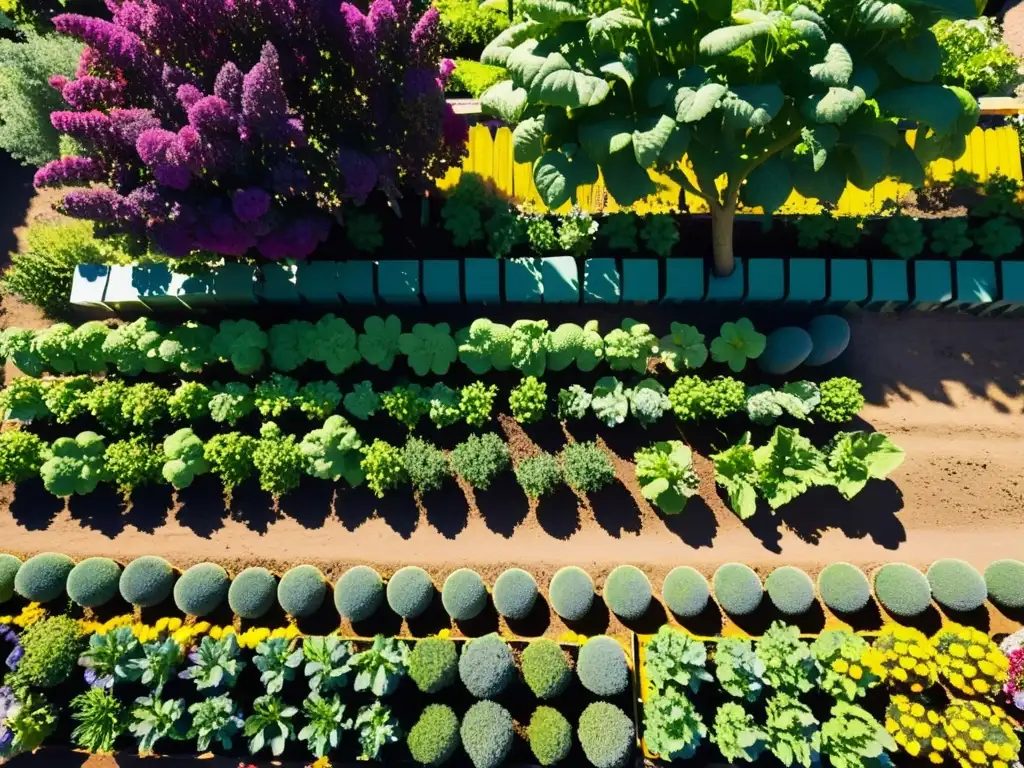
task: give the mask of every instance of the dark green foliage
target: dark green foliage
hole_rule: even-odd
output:
[[[92,557],[82,561],[75,566],[68,575],[66,585],[67,592],[72,601],[82,607],[94,608],[104,605],[117,595],[121,570],[117,563],[108,558]]]
[[[596,768],[623,768],[627,763],[632,753],[635,740],[635,731],[632,720],[618,707],[606,702],[594,702],[587,706],[579,720],[577,734],[587,759]]]
[[[760,579],[756,573],[745,564],[731,563],[719,567],[713,577],[714,592],[716,599],[726,613],[733,615],[745,615],[754,611],[760,604],[763,597],[763,589]]]
[[[976,609],[983,605],[987,596],[987,589],[985,579],[973,566],[962,560],[949,558],[936,561],[929,568],[926,575],[934,598],[941,606],[954,611],[967,612]]]
[[[432,5],[439,10],[444,54],[450,56],[463,56],[467,58],[477,59],[483,48],[500,32],[509,26],[509,20],[504,8],[483,8],[474,0],[433,0]]]
[[[22,563],[20,559],[11,554],[3,553],[0,556],[0,603],[6,602],[13,597],[15,588],[14,586],[16,575]]]
[[[454,753],[460,743],[458,718],[449,706],[438,704],[431,704],[426,707],[408,733],[407,742],[411,757],[419,764],[429,766],[438,766],[448,760]]]
[[[156,606],[169,597],[173,589],[175,579],[173,567],[164,559],[157,556],[142,556],[132,561],[122,572],[119,586],[122,597],[130,604],[145,608]]]
[[[421,493],[439,489],[442,485],[445,479],[451,476],[451,469],[448,461],[443,452],[431,443],[418,438],[410,438],[405,447],[402,454],[403,467],[414,489]]]
[[[514,468],[517,481],[528,497],[538,499],[554,491],[562,482],[562,470],[556,458],[548,452],[543,452],[523,460]]]
[[[477,98],[492,85],[506,78],[506,70],[502,67],[484,64],[468,59],[457,59],[456,67],[446,88],[447,93],[456,93],[462,91],[469,94],[472,98]]]
[[[572,675],[564,650],[555,642],[545,637],[530,642],[522,653],[521,664],[524,681],[537,698],[544,700],[551,699],[563,693],[571,681]]]
[[[344,573],[335,587],[334,594],[335,604],[339,614],[353,621],[361,621],[367,619],[378,609],[384,598],[384,586],[380,575],[373,569],[367,566],[354,566]]]
[[[598,636],[589,639],[580,649],[577,661],[577,674],[583,686],[592,693],[601,697],[613,697],[625,691],[629,683],[629,670],[624,649],[616,640],[607,636]]]
[[[455,643],[448,638],[432,637],[418,641],[410,655],[408,673],[422,693],[433,694],[448,687],[455,681],[458,668],[458,656]]]
[[[487,603],[487,589],[481,577],[471,569],[463,568],[455,571],[448,576],[442,588],[442,602],[445,609],[451,618],[457,621],[471,620],[481,613]]]
[[[136,488],[159,480],[164,463],[164,455],[162,450],[142,436],[136,436],[126,440],[116,441],[107,446],[104,454],[105,464],[104,469],[107,479],[114,484],[123,495],[127,496]]]
[[[615,471],[610,459],[593,441],[583,443],[571,443],[562,450],[563,471],[567,484],[575,490],[588,493],[597,491],[614,480]]]
[[[665,604],[674,615],[685,618],[692,618],[703,612],[709,600],[710,592],[706,578],[690,566],[680,566],[675,568],[667,575],[663,584],[662,597]]]
[[[637,620],[646,613],[652,598],[652,587],[646,575],[640,569],[630,565],[620,565],[609,574],[604,587],[604,599],[612,613],[625,620]]]
[[[501,694],[515,678],[516,671],[511,649],[497,634],[490,634],[485,636],[468,640],[463,647],[459,663],[459,676],[469,693],[478,698],[493,698]]]
[[[1024,562],[1010,559],[996,560],[989,565],[984,574],[989,599],[1000,607],[1015,609],[1024,607]]]
[[[472,435],[465,441],[457,445],[451,453],[451,461],[454,471],[475,489],[487,490],[496,476],[509,467],[510,461],[508,448],[504,440],[493,433],[487,433],[483,435]]]
[[[511,748],[514,734],[512,717],[504,707],[492,701],[481,701],[471,706],[464,716],[460,729],[461,741],[475,768],[495,768],[503,762]]]
[[[860,411],[864,407],[865,401],[861,391],[861,384],[855,380],[848,377],[835,377],[822,382],[819,388],[820,392],[820,402],[815,411],[816,415],[829,423],[843,423],[852,420]]]
[[[790,566],[784,566],[774,570],[765,581],[765,590],[774,606],[782,613],[786,615],[797,615],[805,613],[813,603],[815,598],[814,585],[809,576],[801,569]]]
[[[493,590],[493,602],[498,613],[509,619],[525,619],[530,613],[535,605],[538,594],[538,589],[536,581],[531,574],[521,569],[511,568],[502,573],[495,582]]]
[[[47,552],[39,554],[25,561],[17,572],[14,582],[14,588],[17,594],[30,601],[44,603],[55,599],[64,593],[67,579],[74,566],[74,561],[65,554]]]
[[[326,579],[320,570],[311,565],[299,565],[286,572],[279,583],[277,593],[279,603],[287,615],[300,618],[314,614],[322,605],[327,589]]]
[[[78,657],[86,642],[79,623],[69,616],[48,616],[31,625],[20,638],[24,653],[15,675],[9,675],[4,682],[16,689],[22,685],[34,688],[53,688],[66,681],[76,668]]]
[[[569,754],[572,744],[572,729],[570,724],[559,711],[551,707],[541,706],[536,709],[531,717],[527,732],[530,747],[539,764],[543,766],[553,765],[561,761]]]
[[[230,584],[227,572],[219,565],[207,562],[198,564],[185,571],[174,587],[174,600],[179,609],[188,616],[202,617],[214,611],[226,599]]]
[[[928,579],[918,569],[903,563],[888,563],[880,568],[874,578],[874,586],[875,594],[881,604],[891,613],[898,617],[914,617],[924,612],[931,603],[931,589]]]
[[[249,567],[235,576],[228,591],[228,603],[233,613],[241,618],[251,620],[261,618],[273,607],[277,593],[277,582],[273,574],[264,567]]]
[[[424,612],[430,604],[435,590],[432,582],[426,571],[416,566],[406,566],[399,570],[389,579],[386,590],[388,603],[393,611],[404,618],[415,618]]]
[[[818,578],[818,588],[822,601],[832,610],[838,613],[853,613],[863,609],[871,598],[871,589],[867,578],[859,568],[848,563],[834,563],[823,569]]]
[[[551,606],[560,617],[567,621],[579,621],[585,617],[589,611],[594,598],[594,584],[588,573],[575,566],[566,566],[559,570],[552,579],[549,589],[549,594]]]

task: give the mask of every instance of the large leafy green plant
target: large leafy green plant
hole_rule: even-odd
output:
[[[831,478],[826,467],[824,457],[811,443],[809,439],[800,435],[798,430],[777,426],[768,444],[754,450],[754,459],[758,474],[760,489],[773,511],[796,498],[813,485],[831,485]]]
[[[574,198],[577,186],[596,182],[599,170],[610,193],[620,205],[629,205],[656,191],[648,169],[660,170],[711,208],[716,271],[725,275],[733,270],[732,225],[739,200],[773,213],[796,188],[804,196],[835,202],[849,182],[865,190],[890,175],[916,186],[924,181],[924,164],[937,156],[954,158],[965,150],[965,137],[978,121],[979,107],[967,90],[939,85],[941,54],[929,27],[941,18],[976,17],[972,0],[929,0],[904,4],[871,0],[838,0],[818,6],[764,0],[730,3],[725,0],[630,0],[604,13],[564,0],[526,0],[517,6],[525,19],[499,34],[484,50],[482,62],[507,68],[509,78],[488,89],[480,99],[485,110],[515,125],[513,143],[515,160],[532,163],[534,180],[544,202],[553,209]],[[900,119],[915,125],[918,137],[912,150],[896,128]],[[685,152],[693,172],[679,166]]]
[[[863,766],[891,764],[884,752],[898,749],[894,739],[877,719],[861,707],[847,702],[839,702],[831,708],[831,718],[821,726],[821,749],[828,757],[833,768],[859,768]]]
[[[343,689],[346,685],[351,668],[349,663],[352,652],[351,644],[332,634],[327,636],[309,636],[304,639],[302,648],[305,661],[304,674],[309,680],[309,686],[312,693],[317,693]]]
[[[765,666],[764,676],[767,683],[777,690],[795,695],[808,692],[815,686],[820,670],[817,660],[811,655],[809,645],[799,637],[799,631],[797,627],[778,622],[774,622],[756,643],[755,650],[757,657]]]
[[[409,653],[408,646],[400,640],[377,635],[369,649],[355,654],[351,657],[350,665],[356,672],[353,689],[357,691],[370,690],[374,695],[379,697],[392,693],[408,670]]]
[[[256,653],[253,658],[254,665],[260,672],[260,679],[268,694],[277,694],[283,689],[285,683],[295,678],[297,669],[303,660],[303,653],[301,648],[295,648],[295,644],[284,638],[268,638],[257,646]]]
[[[313,755],[319,758],[326,756],[329,752],[339,746],[343,731],[352,727],[352,720],[344,720],[345,706],[338,695],[325,698],[313,692],[303,703],[303,712],[308,722],[298,733],[299,740],[306,742]]]
[[[657,693],[661,694],[671,689],[688,690],[697,693],[702,682],[710,682],[713,678],[706,669],[707,653],[704,643],[694,638],[685,632],[666,624],[660,628],[658,632],[647,644],[645,666],[648,681]]]
[[[851,499],[861,491],[870,479],[883,479],[901,464],[905,455],[904,451],[893,443],[887,436],[881,433],[867,433],[858,431],[837,434],[828,453],[827,462],[834,483],[842,496],[847,499]]]
[[[714,463],[716,483],[724,488],[728,492],[730,508],[743,520],[755,515],[757,503],[757,488],[759,480],[753,447],[750,442],[750,432],[744,434],[736,444],[710,457]]]
[[[807,768],[818,762],[821,744],[821,736],[817,720],[808,706],[794,697],[780,692],[767,701],[765,729],[767,734],[769,750],[788,768],[794,765],[800,765]]]
[[[94,633],[89,638],[89,645],[79,658],[79,665],[85,668],[85,680],[92,687],[106,689],[113,687],[115,683],[130,682],[138,679],[139,674],[130,662],[142,656],[142,646],[135,637],[131,627],[121,627],[102,634]]]
[[[296,738],[292,719],[298,711],[296,707],[288,705],[278,696],[268,694],[256,698],[253,703],[252,714],[247,717],[244,723],[243,734],[250,739],[249,744],[249,753],[255,755],[269,745],[272,755],[277,756],[282,754],[287,742]]]
[[[376,760],[382,747],[398,741],[401,736],[401,730],[397,720],[392,714],[390,708],[382,704],[379,700],[375,700],[372,704],[361,707],[354,721],[353,726],[358,732],[359,739],[362,752],[360,758],[364,760]]]
[[[136,738],[140,756],[152,753],[157,742],[163,739],[180,740],[184,733],[181,725],[185,710],[185,703],[183,699],[161,700],[158,695],[136,698],[131,713],[131,722],[129,729]]]
[[[644,740],[649,749],[656,753],[664,760],[683,760],[693,756],[702,739],[707,736],[707,728],[693,704],[682,690],[672,688],[669,693],[655,696],[646,706],[644,712]]]
[[[764,750],[766,734],[756,723],[752,715],[743,709],[742,705],[734,702],[727,702],[718,708],[713,725],[711,740],[730,764],[734,764],[741,760],[748,762],[754,762]]]
[[[78,724],[72,732],[72,742],[91,753],[109,753],[113,751],[115,741],[128,728],[122,703],[110,692],[101,688],[91,688],[71,700],[72,717]]]
[[[203,637],[198,647],[187,656],[192,664],[179,674],[180,679],[193,679],[197,690],[227,690],[235,685],[238,675],[247,664],[238,658],[239,646],[235,636],[232,632],[217,640],[207,635]]]
[[[689,498],[697,493],[699,480],[692,466],[692,453],[689,447],[677,440],[657,442],[648,447],[639,449],[635,455],[636,473],[644,498],[651,500],[665,514],[677,514],[682,512]]]
[[[188,707],[188,711],[192,718],[191,726],[187,734],[187,738],[196,740],[197,749],[201,752],[207,751],[212,743],[217,742],[223,750],[231,750],[234,736],[243,728],[244,722],[238,713],[236,704],[227,694],[204,699]]]

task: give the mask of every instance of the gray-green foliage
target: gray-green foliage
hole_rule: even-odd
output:
[[[315,693],[326,692],[343,689],[347,684],[349,674],[351,670],[350,661],[352,654],[352,645],[342,640],[337,634],[323,636],[307,636],[303,641],[302,648],[305,661],[304,674],[308,679],[310,690]]]
[[[491,701],[480,701],[470,707],[464,716],[460,729],[460,739],[475,768],[495,768],[503,762],[511,748],[514,734],[512,716],[503,706]]]
[[[137,739],[139,754],[143,756],[153,752],[156,744],[163,739],[179,740],[184,732],[182,724],[185,707],[184,699],[161,700],[158,694],[136,699],[131,711],[131,721],[129,729]]]
[[[451,452],[451,464],[455,472],[475,489],[487,490],[497,475],[509,467],[510,460],[507,443],[494,433],[486,433],[482,435],[471,435],[463,442],[457,445]]]
[[[647,679],[657,693],[664,693],[671,689],[698,691],[702,682],[710,682],[713,676],[706,670],[707,652],[704,643],[676,628],[666,624],[661,627],[656,635],[646,645],[646,667]]]
[[[298,740],[306,742],[311,753],[318,758],[325,757],[329,751],[338,748],[344,731],[351,728],[353,722],[345,719],[345,706],[338,695],[324,697],[317,693],[311,693],[303,703],[302,709],[306,719],[306,725],[298,732]]]
[[[296,671],[303,661],[303,652],[301,648],[296,648],[294,643],[283,637],[269,638],[259,643],[253,658],[253,663],[260,673],[260,680],[268,694],[277,694],[283,689],[285,682],[292,680],[296,677]]]
[[[757,656],[765,666],[765,681],[777,690],[796,695],[810,691],[814,686],[820,671],[817,662],[811,654],[808,644],[799,637],[799,631],[797,627],[778,622],[774,622],[757,642],[755,648]]]
[[[604,587],[604,598],[610,610],[618,617],[627,621],[641,619],[647,611],[652,599],[652,588],[649,580],[644,572],[634,566],[622,565],[617,567],[609,574]]]
[[[716,745],[724,758],[732,764],[739,761],[754,762],[765,748],[766,735],[763,729],[756,724],[752,715],[743,709],[742,705],[734,702],[727,702],[718,708],[713,725],[711,739]]]
[[[797,765],[809,768],[818,761],[821,744],[821,736],[817,720],[807,705],[789,694],[780,692],[767,701],[765,730],[768,738],[768,748],[787,768]]]
[[[194,680],[197,690],[220,689],[226,690],[232,688],[236,683],[238,675],[247,663],[239,658],[239,647],[235,634],[227,634],[218,640],[207,635],[203,637],[198,646],[189,656],[191,663],[181,674],[181,678]]]
[[[468,691],[477,698],[494,698],[503,692],[511,683],[515,677],[515,665],[510,648],[498,635],[494,633],[465,642],[459,661],[459,676]]]
[[[624,650],[615,639],[602,635],[588,639],[580,649],[577,661],[577,674],[583,687],[597,696],[610,697],[622,693],[629,684],[629,670]]]
[[[627,763],[634,748],[635,732],[632,720],[618,707],[607,702],[600,701],[589,704],[580,717],[577,730],[579,741],[588,760],[595,768],[623,768]]]
[[[186,736],[190,739],[195,739],[198,751],[204,752],[215,742],[224,750],[231,750],[233,739],[242,729],[244,722],[239,713],[236,703],[226,694],[203,699],[189,707],[188,711],[192,718],[191,726]]]
[[[565,479],[568,485],[575,490],[586,493],[596,492],[614,480],[615,469],[607,454],[594,442],[573,442],[564,447],[562,453],[562,463]]]
[[[558,644],[548,638],[541,638],[530,642],[522,652],[521,661],[522,672],[524,681],[537,698],[544,700],[551,699],[563,693],[571,681],[572,675],[565,653]]]
[[[752,702],[758,699],[764,687],[766,666],[755,652],[749,639],[732,637],[722,639],[716,644],[715,651],[716,676],[722,689],[731,696]]]
[[[355,691],[369,690],[378,698],[394,692],[403,676],[407,673],[409,658],[409,650],[407,644],[400,640],[377,635],[369,648],[353,654],[349,662],[350,668],[356,672],[353,687]]]

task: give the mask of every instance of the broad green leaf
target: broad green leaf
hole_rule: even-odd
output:
[[[646,98],[648,106],[654,108],[663,106],[673,97],[677,87],[677,83],[673,79],[666,77],[656,77],[649,85],[647,91]]]
[[[741,190],[743,199],[748,205],[761,207],[766,214],[770,214],[782,206],[792,191],[792,182],[788,167],[777,155],[770,158],[751,172]]]
[[[674,103],[677,121],[686,123],[699,121],[708,115],[715,108],[719,101],[728,91],[726,86],[715,83],[709,83],[696,90],[686,87],[679,88],[675,96]]]
[[[822,62],[811,66],[810,73],[812,78],[823,85],[837,87],[847,87],[850,78],[853,73],[853,61],[845,47],[837,43],[833,43],[828,49]]]
[[[977,125],[980,117],[980,105],[973,95],[966,90],[957,86],[947,86],[947,89],[957,97],[960,107],[960,112],[953,129],[955,133],[967,134]]]
[[[831,155],[820,169],[815,171],[809,158],[803,157],[795,158],[790,167],[792,181],[795,189],[803,196],[825,202],[833,202],[837,201],[845,189],[847,181],[843,164],[836,156]]]
[[[975,18],[978,14],[978,9],[973,0],[903,0],[908,6],[920,6],[937,11],[945,18],[956,19],[966,19]]]
[[[691,136],[690,129],[685,125],[676,124],[676,125],[664,147],[663,147],[658,159],[658,166],[663,167],[674,166],[681,160],[686,152],[690,142]]]
[[[535,40],[529,40],[516,48],[508,58],[507,68],[512,79],[527,89],[530,101],[535,104],[543,104],[573,109],[595,106],[606,98],[610,90],[606,81],[601,78],[575,71],[562,53],[557,50],[544,54],[552,45],[546,43],[543,47]]]
[[[910,185],[915,188],[923,187],[925,183],[925,170],[915,153],[904,141],[903,142],[895,147],[890,148],[888,159],[888,175]]]
[[[864,103],[865,97],[864,92],[857,89],[850,89],[835,87],[830,87],[824,96],[811,96],[809,103],[811,114],[816,122],[826,124],[841,125]]]
[[[517,123],[522,116],[527,106],[527,90],[515,87],[511,80],[505,80],[490,87],[482,94],[480,99],[481,107],[485,114],[494,115],[511,124]]]
[[[629,50],[620,53],[617,60],[610,61],[600,66],[600,71],[605,74],[616,78],[622,81],[631,89],[635,80],[639,74],[639,60],[635,51]]]
[[[513,25],[502,31],[486,46],[481,56],[481,62],[490,65],[505,67],[509,56],[518,45],[528,40],[536,34],[543,25],[535,21],[527,21]]]
[[[784,103],[785,97],[779,85],[771,84],[737,86],[727,93],[721,101],[720,108],[725,113],[727,121],[735,127],[746,128],[758,128],[768,124],[780,111]]]
[[[535,183],[546,205],[551,208],[558,208],[574,195],[577,186],[594,183],[597,179],[597,165],[577,154],[572,161],[561,152],[549,151],[535,162],[533,172]]]
[[[880,82],[877,72],[873,67],[867,66],[856,66],[854,72],[850,79],[849,84],[850,89],[855,90],[859,88],[864,93],[867,98],[871,98],[879,86]]]
[[[774,24],[765,21],[751,23],[717,29],[705,35],[700,41],[699,48],[701,55],[714,57],[726,55],[731,53],[750,41],[773,32],[775,28]]]
[[[628,120],[620,118],[609,118],[598,122],[584,123],[579,126],[578,133],[581,147],[588,157],[594,162],[600,164],[604,162],[611,153],[629,147],[632,140],[632,123]]]
[[[790,502],[813,486],[832,484],[832,476],[827,469],[823,455],[798,430],[777,426],[768,444],[754,450],[754,459],[759,479],[759,487],[773,510]]]
[[[676,121],[666,115],[645,117],[641,129],[634,131],[632,135],[633,149],[637,163],[643,168],[649,168],[653,167],[671,136],[676,125]]]
[[[815,22],[803,19],[793,20],[791,26],[794,36],[801,40],[808,42],[824,44],[827,40],[825,33],[822,27]]]
[[[659,356],[669,370],[674,373],[684,369],[698,369],[706,362],[708,355],[708,349],[705,343],[705,337],[695,326],[673,322],[670,327],[671,334],[661,338],[659,345]]]
[[[847,161],[847,172],[848,180],[855,186],[866,191],[872,189],[876,184],[887,176],[890,147],[883,140],[876,136],[868,134],[859,134],[847,140],[851,151],[846,157]]]
[[[754,450],[750,443],[750,432],[743,435],[738,443],[725,450],[710,457],[714,463],[716,483],[724,488],[729,496],[730,508],[741,519],[746,520],[756,513],[758,475],[754,458]]]
[[[901,465],[905,457],[905,451],[895,444],[885,435],[881,433],[870,433],[865,440],[866,444],[864,457],[870,476],[876,479],[884,479],[893,471]]]
[[[630,205],[654,193],[656,188],[647,171],[638,164],[632,151],[627,148],[611,153],[602,165],[604,182],[610,195],[620,207]]]
[[[587,10],[565,0],[517,0],[517,9],[533,20],[544,23],[557,23],[586,20],[589,16]]]
[[[513,147],[513,157],[515,162],[532,162],[541,156],[544,151],[545,121],[544,115],[526,119],[516,125],[512,133]]]
[[[799,4],[790,9],[789,15],[792,19],[810,21],[818,25],[823,30],[828,28],[827,23],[823,17],[813,10],[805,5]]]
[[[920,122],[939,133],[948,133],[953,129],[962,113],[961,101],[953,91],[937,84],[907,86],[879,92],[875,97],[880,108],[890,115]]]
[[[828,457],[828,465],[832,481],[845,499],[852,499],[865,487],[869,479],[883,479],[900,465],[904,458],[904,451],[893,443],[888,437],[880,433],[866,433],[858,431],[837,434]]]
[[[942,61],[942,53],[934,35],[930,30],[924,30],[915,37],[905,41],[897,41],[886,55],[886,61],[905,79],[922,83],[931,81],[938,75]]]
[[[643,29],[642,20],[630,9],[623,7],[616,7],[602,15],[591,19],[587,23],[587,31],[592,42],[614,44],[619,43],[635,30]]]
[[[897,3],[887,2],[883,0],[860,0],[857,5],[857,17],[869,30],[898,30],[913,23],[914,19],[912,14],[901,5]]]

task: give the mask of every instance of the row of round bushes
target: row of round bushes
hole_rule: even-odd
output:
[[[213,613],[226,599],[233,613],[244,619],[259,619],[278,602],[287,615],[302,618],[321,609],[329,584],[323,573],[312,565],[299,565],[279,578],[263,567],[248,567],[232,579],[224,568],[211,562],[194,565],[177,578],[174,568],[163,558],[143,555],[123,568],[109,558],[92,557],[77,563],[63,554],[43,553],[23,562],[11,555],[0,555],[0,602],[16,593],[31,601],[48,602],[65,593],[78,605],[95,609],[119,594],[130,604],[150,608],[172,596],[182,613],[199,617]],[[1024,562],[1009,559],[993,562],[983,574],[962,560],[945,559],[934,562],[926,573],[903,563],[884,564],[874,575],[874,595],[892,615],[911,618],[927,610],[933,599],[946,609],[962,612],[978,609],[988,598],[1002,608],[1024,608]],[[817,594],[836,613],[856,613],[869,603],[873,589],[865,573],[849,563],[837,563],[822,569],[816,585],[804,571],[787,565],[774,570],[764,582],[747,565],[732,563],[719,567],[712,580],[714,598],[727,614],[742,616],[759,608],[765,595],[782,614],[799,615],[811,608]],[[436,589],[427,571],[413,565],[402,568],[386,581],[369,566],[355,566],[343,574],[333,589],[337,611],[354,622],[370,618],[385,600],[395,613],[409,620],[423,614],[433,602]],[[539,594],[537,582],[530,573],[514,567],[500,574],[491,591],[477,572],[464,568],[449,574],[440,591],[444,610],[456,621],[472,620],[484,610],[490,597],[498,613],[511,620],[524,619],[531,613]],[[651,583],[641,569],[625,564],[612,570],[605,583],[603,597],[611,613],[627,621],[641,618],[654,598]],[[589,613],[595,597],[595,585],[588,573],[573,565],[557,571],[547,590],[552,609],[565,621],[579,621]],[[679,617],[696,617],[707,605],[713,591],[703,575],[689,566],[672,569],[664,581],[662,596],[666,607]]]

